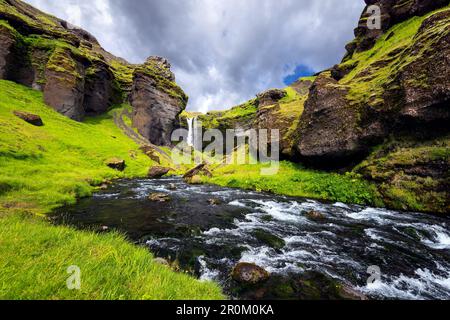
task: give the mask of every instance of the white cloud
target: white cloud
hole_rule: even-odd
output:
[[[67,0],[63,1],[41,0],[27,0],[30,4],[79,25],[96,36],[106,49],[133,62],[143,62],[148,55],[160,55],[169,58],[179,83],[190,97],[189,109],[202,111],[227,108],[250,99],[257,93],[271,87],[283,87],[283,77],[289,74],[301,63],[317,71],[324,69],[338,62],[344,53],[344,45],[353,38],[353,31],[365,3],[361,0],[201,0]]]

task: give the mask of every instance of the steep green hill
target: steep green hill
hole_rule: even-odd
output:
[[[101,116],[87,118],[82,124],[62,116],[43,103],[42,93],[8,81],[0,80],[0,280],[0,299],[204,299],[223,298],[220,288],[214,284],[200,282],[186,275],[176,273],[169,268],[156,264],[147,249],[137,247],[127,242],[123,236],[113,233],[102,235],[54,226],[34,214],[43,214],[58,206],[75,202],[77,198],[90,195],[97,186],[112,179],[145,176],[153,162],[139,150],[139,146],[115,126],[112,114],[121,110],[120,106]],[[82,271],[82,290],[69,291],[66,286],[67,268],[72,265],[78,265]],[[44,123],[41,127],[34,126],[15,116],[14,111],[24,111],[39,115]],[[126,167],[123,173],[107,167],[105,161],[114,157],[125,159]]]

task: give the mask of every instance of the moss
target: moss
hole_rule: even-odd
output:
[[[163,70],[152,63],[145,63],[147,64],[137,66],[134,72],[137,73],[141,73],[147,75],[155,81],[156,88],[164,92],[170,96],[174,98],[179,99],[182,104],[187,105],[188,97],[182,89],[173,81],[169,80],[165,72],[171,72],[168,70]]]
[[[377,182],[379,192],[383,195],[385,201],[390,207],[402,210],[418,211],[436,213],[450,213],[448,187],[448,168],[450,164],[450,135],[441,138],[422,141],[409,137],[401,138],[392,138],[384,144],[375,149],[371,156],[355,168],[355,172],[360,172],[368,179]]]
[[[355,66],[351,72],[340,81],[340,84],[347,85],[350,89],[347,97],[351,104],[355,106],[367,105],[376,109],[385,107],[383,95],[387,88],[395,89],[395,78],[401,71],[404,67],[413,62],[423,55],[427,55],[428,50],[434,42],[441,38],[445,34],[449,32],[450,21],[448,20],[442,22],[427,30],[419,35],[418,31],[424,21],[432,15],[450,8],[450,5],[445,8],[437,10],[422,17],[414,17],[404,22],[395,25],[382,36],[370,50],[354,53],[352,57],[341,65],[343,67],[352,65]],[[427,77],[423,74],[418,74],[413,81],[412,85],[420,87],[427,88]]]
[[[274,249],[281,250],[286,244],[284,240],[264,230],[260,229],[256,229],[256,230],[252,232],[252,234],[256,239]]]

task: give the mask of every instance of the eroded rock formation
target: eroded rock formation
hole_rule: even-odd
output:
[[[170,136],[177,123],[177,116],[186,106],[187,98],[183,91],[177,86],[168,61],[164,58],[152,57],[143,65],[133,65],[105,51],[90,33],[55,17],[46,14],[21,1],[13,0],[0,1],[0,79],[8,79],[44,92],[45,102],[60,113],[76,121],[81,121],[87,115],[96,115],[104,113],[116,104],[131,102],[134,109],[133,120],[139,132],[152,142],[161,145],[170,145]]]

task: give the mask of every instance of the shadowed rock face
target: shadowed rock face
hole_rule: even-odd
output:
[[[336,80],[332,79],[329,72],[318,76],[311,89],[309,97],[305,104],[305,111],[301,119],[301,123],[299,129],[300,142],[296,147],[302,159],[312,165],[323,166],[337,167],[348,161],[360,156],[365,148],[360,133],[358,125],[358,114],[348,106],[348,102],[346,98],[349,89],[344,86],[339,86]]]
[[[3,26],[0,26],[0,78],[3,79],[8,77],[8,72],[10,67],[12,63],[12,55],[13,57],[12,51],[14,47],[16,41],[10,30]]]
[[[178,117],[185,108],[187,103],[187,97],[181,89],[173,82],[175,78],[173,74],[170,70],[170,65],[165,59],[157,57],[150,57],[142,67],[137,69],[134,74],[133,86],[130,100],[133,107],[133,124],[143,136],[150,140],[153,144],[163,146],[169,146],[172,144],[171,139],[172,132],[178,128]]]

